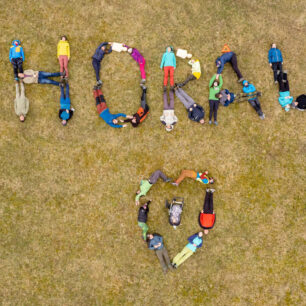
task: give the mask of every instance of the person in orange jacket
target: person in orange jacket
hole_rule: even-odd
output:
[[[65,75],[64,73],[65,78],[68,78],[69,77],[68,66],[68,62],[70,58],[70,46],[66,36],[63,35],[58,43],[57,48],[57,57],[59,61],[60,67],[60,71],[62,74],[65,70]]]
[[[204,230],[204,234],[208,235],[209,229],[212,229],[215,223],[216,217],[215,213],[213,209],[213,194],[215,191],[215,189],[206,189],[206,193],[203,208],[199,214],[199,224]]]

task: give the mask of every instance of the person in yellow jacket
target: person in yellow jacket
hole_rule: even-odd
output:
[[[60,67],[60,71],[62,74],[65,70],[65,73],[64,75],[67,79],[69,75],[68,68],[68,62],[70,58],[70,48],[69,43],[66,36],[62,36],[60,41],[58,42],[57,49],[57,57],[59,61]]]
[[[201,74],[201,68],[200,63],[198,59],[192,59],[187,63],[192,66],[192,73],[187,76],[186,80],[182,82],[177,84],[178,87],[182,87],[186,85],[189,81],[197,80],[200,78]]]

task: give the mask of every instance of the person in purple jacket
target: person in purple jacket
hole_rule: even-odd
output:
[[[127,51],[131,56],[139,65],[141,76],[141,82],[143,85],[146,81],[145,64],[145,60],[142,54],[135,48],[130,47],[124,44],[123,46],[127,48]]]
[[[238,67],[237,61],[237,57],[235,53],[231,51],[232,52],[226,52],[216,59],[217,72],[216,79],[218,79],[224,68],[224,65],[228,62],[230,62],[232,66],[232,67],[236,74],[238,78],[238,82],[242,82],[244,79]]]

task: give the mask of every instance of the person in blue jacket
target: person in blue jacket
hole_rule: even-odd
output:
[[[97,85],[102,85],[102,81],[100,79],[100,72],[101,62],[103,59],[105,54],[108,54],[112,52],[112,47],[111,45],[109,49],[107,49],[107,46],[110,45],[112,44],[110,42],[104,42],[99,45],[94,54],[92,57],[92,64],[96,75]]]
[[[228,62],[230,62],[232,66],[232,67],[236,74],[238,78],[238,82],[242,82],[244,79],[238,67],[237,58],[236,54],[235,53],[231,51],[232,52],[226,52],[216,59],[217,73],[216,78],[218,79],[224,68],[224,65]]]
[[[126,114],[122,113],[115,114],[111,114],[106,104],[106,102],[103,94],[101,90],[98,86],[95,86],[93,91],[94,97],[96,101],[96,105],[99,115],[106,123],[112,127],[116,128],[120,128],[128,126],[126,124],[122,125],[118,124],[118,117],[122,117],[127,118]],[[128,118],[132,118],[132,116],[128,116]]]
[[[21,46],[21,42],[18,40],[13,40],[12,45],[10,48],[9,57],[9,59],[12,65],[13,65],[14,77],[17,82],[19,80],[18,75],[18,73],[23,73],[23,63],[25,59],[23,48]]]
[[[264,119],[265,117],[264,113],[262,112],[260,103],[258,97],[258,96],[256,93],[256,89],[254,85],[250,83],[246,80],[244,80],[243,83],[243,92],[247,94],[248,98],[248,101],[258,114],[261,119]]]
[[[147,237],[147,241],[148,247],[150,250],[154,250],[159,260],[162,267],[164,273],[168,273],[167,272],[168,269],[172,270],[173,268],[171,264],[169,256],[163,242],[163,238],[161,235],[154,233],[156,234],[148,234]]]
[[[61,90],[60,103],[59,118],[63,121],[61,121],[63,126],[66,126],[68,121],[73,116],[74,110],[75,109],[71,108],[71,102],[69,94],[69,85],[67,81],[66,83],[66,94],[65,92],[63,83],[61,83],[60,88]]]
[[[278,71],[280,75],[281,74],[283,73],[282,70],[283,59],[282,54],[280,50],[276,48],[276,44],[274,43],[273,43],[268,53],[268,60],[271,68],[272,68],[274,76],[274,82],[277,83],[277,79]]]
[[[290,94],[289,82],[287,77],[287,73],[285,70],[282,74],[278,74],[278,78],[277,80],[279,84],[279,96],[278,100],[280,104],[285,110],[287,113],[290,109],[290,106],[294,107],[293,101],[293,97]]]
[[[180,265],[187,259],[192,255],[195,253],[198,248],[202,247],[203,241],[203,232],[199,232],[193,235],[188,238],[188,244],[184,247],[182,251],[175,256],[172,262],[172,266],[175,268],[176,268]]]
[[[174,71],[176,68],[176,58],[174,52],[173,47],[169,46],[166,48],[166,52],[163,54],[160,66],[161,69],[164,69],[164,79],[163,83],[164,87],[165,90],[168,82],[168,76],[170,73],[170,85],[173,90],[174,86]]]

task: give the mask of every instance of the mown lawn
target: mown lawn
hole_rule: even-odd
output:
[[[304,305],[305,296],[305,113],[296,111],[284,112],[277,101],[278,94],[267,59],[267,51],[274,40],[283,51],[285,69],[289,70],[291,93],[294,97],[305,92],[305,2],[301,0],[269,1],[265,0],[165,1],[105,1],[89,0],[53,1],[2,1],[0,13],[1,26],[0,47],[1,70],[0,81],[1,108],[0,117],[0,300],[3,305],[279,305]],[[204,246],[175,272],[163,275],[157,259],[140,238],[134,196],[140,181],[159,168],[172,177],[177,177],[182,169],[208,170],[216,179],[215,208],[218,223],[204,241]],[[161,56],[168,44],[187,49],[200,59],[203,73],[201,79],[186,86],[186,92],[208,111],[208,82],[215,70],[214,61],[226,41],[237,54],[241,71],[263,94],[260,102],[267,118],[262,122],[248,103],[236,104],[219,109],[219,126],[199,125],[189,121],[181,103],[176,98],[176,112],[179,122],[172,133],[166,133],[159,120],[162,110],[162,73],[159,68]],[[92,90],[95,79],[90,59],[97,45],[104,40],[124,42],[141,50],[147,60],[149,117],[139,128],[113,129],[107,126],[96,113]],[[58,118],[59,89],[48,85],[33,85],[25,87],[31,110],[24,124],[19,123],[13,109],[15,90],[8,54],[11,41],[15,38],[21,39],[26,55],[24,67],[47,71],[57,71],[56,45],[61,34],[67,34],[71,45],[70,80],[72,104],[77,111],[67,127],[62,127]],[[205,189],[198,183],[186,179],[178,188],[158,182],[147,196],[153,200],[148,223],[152,231],[163,235],[171,258],[182,249],[188,236],[199,230],[196,217],[203,204]],[[130,56],[113,52],[102,63],[103,90],[111,111],[131,114],[138,108],[140,93],[138,68]],[[184,195],[185,206],[181,225],[175,232],[168,223],[163,199]],[[224,87],[238,92],[240,87],[232,70],[226,66],[224,73]],[[190,69],[185,60],[177,59],[176,81],[182,80]]]

